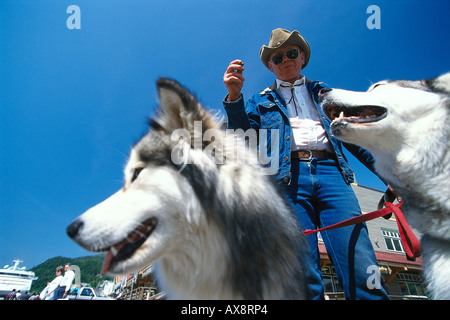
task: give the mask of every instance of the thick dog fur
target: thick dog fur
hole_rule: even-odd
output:
[[[379,174],[387,183],[391,184],[404,201],[403,208],[409,223],[424,235],[421,240],[424,259],[425,276],[432,296],[436,299],[450,299],[450,154],[449,150],[450,138],[450,72],[437,78],[419,81],[385,81],[375,84],[366,92],[357,92],[335,89],[322,91],[320,97],[322,107],[330,119],[334,119],[331,125],[333,134],[341,140],[362,146],[370,151],[375,159],[375,168]]]
[[[302,263],[306,242],[289,206],[269,179],[259,173],[259,166],[238,163],[229,155],[237,152],[237,145],[233,139],[226,139],[224,132],[219,130],[219,125],[191,94],[176,82],[168,79],[160,79],[157,83],[160,105],[156,118],[152,120],[150,130],[133,148],[125,170],[125,182],[122,189],[104,201],[90,209],[74,221],[67,229],[69,236],[84,248],[93,251],[108,251],[102,272],[112,274],[124,274],[133,273],[146,266],[154,263],[158,281],[171,299],[305,299],[305,286]],[[211,143],[205,137],[210,128],[215,134],[213,157],[205,151]],[[200,121],[202,132],[195,132],[194,121]],[[217,164],[217,156],[223,157],[225,162]],[[174,161],[179,155],[184,161]],[[180,130],[181,134],[172,134]]]

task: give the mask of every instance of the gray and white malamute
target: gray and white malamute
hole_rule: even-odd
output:
[[[431,294],[437,299],[450,299],[450,72],[437,78],[419,81],[384,81],[372,85],[367,92],[357,92],[335,89],[321,91],[320,98],[323,109],[330,119],[334,119],[331,125],[333,134],[341,140],[362,146],[370,151],[375,159],[375,169],[396,191],[404,201],[403,208],[409,223],[423,234],[421,241],[425,267],[425,274]]]
[[[305,299],[305,286],[302,263],[306,244],[303,234],[287,203],[267,176],[260,174],[259,166],[235,160],[236,148],[242,146],[219,129],[220,124],[203,108],[193,95],[176,82],[168,79],[160,79],[157,83],[160,107],[148,133],[134,146],[125,169],[125,182],[120,190],[76,219],[67,229],[68,235],[81,246],[91,251],[107,252],[102,272],[112,274],[124,274],[133,273],[146,266],[154,264],[159,281],[172,299]]]

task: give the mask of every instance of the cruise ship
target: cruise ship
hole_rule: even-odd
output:
[[[0,269],[0,298],[5,296],[14,289],[17,291],[25,292],[30,290],[32,283],[32,281],[37,279],[34,272],[30,271],[26,271],[26,267],[18,267],[23,261],[16,258],[11,266],[7,265]]]

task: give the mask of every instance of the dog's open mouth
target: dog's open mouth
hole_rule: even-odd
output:
[[[387,116],[387,110],[386,108],[374,105],[354,106],[350,107],[342,105],[337,105],[331,104],[324,107],[325,112],[327,117],[331,120],[336,121],[340,121],[344,120],[348,122],[355,123],[369,123],[379,121]]]
[[[102,274],[106,274],[110,268],[119,262],[127,259],[132,256],[135,251],[143,244],[150,235],[154,229],[157,223],[157,218],[152,218],[147,220],[142,223],[135,229],[122,241],[110,247],[105,258],[102,269]]]

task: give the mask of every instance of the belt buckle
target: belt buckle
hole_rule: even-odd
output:
[[[313,155],[311,150],[301,150],[298,152],[307,152],[309,153],[309,157],[308,158],[302,157],[298,157],[302,160],[307,161],[311,161],[313,156]]]

